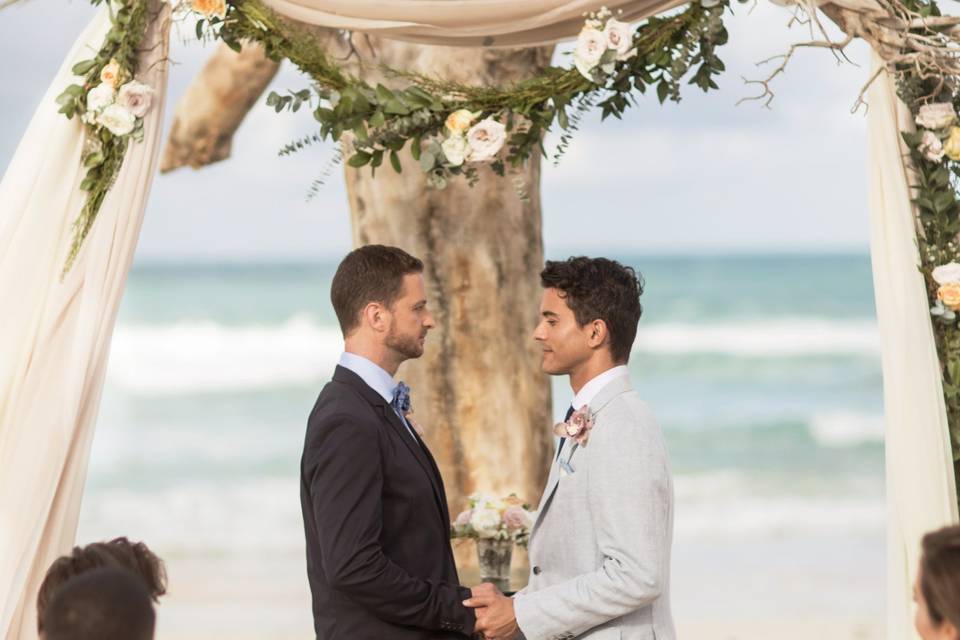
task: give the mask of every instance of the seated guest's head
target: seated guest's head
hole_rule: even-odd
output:
[[[74,547],[70,555],[60,557],[50,566],[40,587],[37,600],[38,620],[38,631],[42,632],[44,612],[54,592],[68,580],[93,569],[104,568],[114,568],[125,569],[139,576],[145,585],[153,601],[157,602],[160,595],[166,594],[166,584],[167,580],[163,562],[143,542],[133,543],[123,536],[107,542],[97,542],[81,547]]]
[[[917,604],[915,620],[917,631],[924,640],[960,640],[960,526],[950,526],[928,534],[923,538],[922,547],[923,553],[914,590],[914,598]]]
[[[88,571],[65,582],[53,593],[43,616],[43,636],[45,640],[152,640],[154,636],[155,616],[151,595],[141,578],[127,570],[115,568],[101,568]]]

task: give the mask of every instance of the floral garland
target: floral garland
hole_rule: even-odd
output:
[[[150,19],[147,2],[143,0],[114,0],[108,3],[112,25],[95,57],[78,62],[71,68],[74,74],[83,78],[82,83],[69,85],[56,99],[62,113],[69,119],[77,115],[86,128],[82,162],[87,171],[79,188],[88,194],[84,205],[74,224],[74,236],[63,271],[63,276],[68,272],[96,218],[105,196],[113,184],[122,165],[130,140],[143,141],[143,119],[151,107],[153,91],[150,87],[135,80],[138,61],[138,50]],[[94,0],[93,5],[101,4],[104,0]]]
[[[679,101],[681,80],[696,66],[689,82],[705,91],[718,88],[712,78],[725,69],[714,50],[728,40],[721,18],[726,0],[702,0],[671,16],[651,18],[633,32],[607,9],[589,15],[577,41],[573,69],[550,67],[542,76],[504,88],[469,86],[390,69],[390,76],[407,82],[406,89],[391,89],[381,84],[374,87],[343,71],[316,43],[312,33],[274,13],[258,0],[191,0],[177,6],[182,13],[200,14],[195,30],[198,38],[213,37],[239,51],[244,40],[260,42],[271,60],[289,59],[314,80],[316,86],[287,96],[269,95],[268,106],[295,111],[315,94],[319,102],[312,114],[320,125],[320,133],[286,147],[289,153],[314,140],[338,141],[351,132],[345,160],[352,167],[370,166],[373,172],[387,159],[394,171],[401,172],[399,153],[406,145],[434,187],[443,188],[454,176],[464,176],[471,185],[478,179],[478,167],[485,164],[501,176],[543,150],[542,138],[556,123],[564,132],[555,158],[560,158],[585,111],[599,105],[603,119],[611,115],[619,118],[646,88],[655,86],[659,101]],[[87,173],[81,185],[88,197],[75,223],[74,238],[63,273],[71,267],[122,164],[130,140],[142,141],[143,119],[151,104],[152,88],[135,81],[138,48],[148,23],[146,0],[107,0],[113,25],[96,57],[76,63],[73,70],[84,82],[68,86],[57,99],[66,118],[79,115],[87,130],[83,160]]]
[[[960,122],[957,114],[960,107],[960,93],[954,78],[933,77],[905,67],[896,69],[898,95],[911,110],[918,128],[916,132],[902,132],[902,137],[908,148],[916,176],[913,201],[917,211],[917,234],[921,260],[920,269],[927,284],[934,335],[942,370],[942,380],[956,477],[960,485],[960,246],[957,239],[960,232],[960,203],[957,198],[958,180],[960,176]],[[909,8],[929,16],[941,15],[934,1],[917,0]]]
[[[956,240],[960,227],[960,211],[956,196],[956,177],[960,171],[960,130],[954,105],[950,102],[936,102],[921,105],[915,109],[916,133],[902,133],[909,148],[918,179],[914,187],[916,195],[913,201],[918,211],[918,239],[921,255],[921,270],[926,280],[931,303],[930,310],[939,357],[942,365],[943,387],[954,460],[960,460],[960,326],[957,321],[960,308],[960,250]]]
[[[634,31],[606,9],[589,15],[577,41],[573,69],[551,67],[538,77],[503,88],[473,86],[443,81],[408,72],[387,69],[388,75],[408,85],[402,89],[371,85],[343,71],[315,42],[313,34],[270,11],[258,0],[193,0],[192,9],[201,15],[196,33],[220,39],[237,50],[247,40],[261,43],[272,60],[289,59],[317,83],[311,89],[282,96],[272,92],[267,102],[277,110],[296,110],[305,102],[318,98],[313,114],[320,126],[319,134],[292,146],[299,148],[313,139],[337,141],[350,132],[346,163],[355,168],[370,166],[373,172],[387,160],[395,172],[401,172],[399,154],[406,146],[434,187],[443,188],[453,177],[464,176],[472,185],[478,178],[478,168],[485,164],[502,177],[509,167],[518,167],[536,153],[544,153],[542,138],[555,124],[565,131],[557,156],[562,154],[583,113],[595,105],[601,108],[603,118],[622,115],[648,87],[654,87],[661,103],[669,99],[679,102],[681,81],[693,67],[697,67],[689,81],[705,91],[718,88],[712,78],[725,69],[714,50],[728,39],[721,18],[726,3],[715,0],[704,0],[668,17],[652,17]]]

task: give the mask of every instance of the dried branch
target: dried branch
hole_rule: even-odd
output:
[[[870,6],[852,9],[850,3],[816,5],[815,0],[798,0],[794,6],[795,13],[788,24],[804,24],[810,29],[811,40],[792,45],[786,53],[759,62],[758,67],[778,59],[783,62],[765,78],[758,80],[744,78],[745,84],[761,86],[762,90],[760,94],[743,98],[737,104],[748,101],[761,101],[767,109],[775,96],[770,83],[783,72],[798,48],[826,48],[837,57],[838,62],[851,62],[844,49],[856,38],[866,40],[886,63],[871,76],[863,86],[852,108],[853,113],[865,104],[866,91],[885,69],[899,79],[907,72],[923,80],[936,80],[932,90],[917,99],[922,102],[935,100],[952,80],[960,75],[960,16],[924,16],[910,9],[900,0],[877,0]],[[821,11],[847,35],[844,40],[836,42],[829,37],[819,17]]]
[[[738,105],[747,101],[754,101],[765,100],[763,106],[767,109],[775,96],[770,85],[774,78],[784,72],[788,64],[797,50],[801,48],[824,48],[842,52],[853,40],[853,36],[849,36],[841,42],[834,42],[829,40],[804,42],[792,45],[786,54],[777,55],[757,63],[758,67],[778,59],[782,59],[782,63],[770,74],[764,80],[750,80],[744,77],[745,84],[756,84],[762,86],[763,92],[756,96],[750,96],[743,98],[736,103]]]

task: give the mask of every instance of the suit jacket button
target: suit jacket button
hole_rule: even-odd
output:
[[[540,575],[542,571],[540,567],[538,566],[534,566],[532,571],[534,575]]]

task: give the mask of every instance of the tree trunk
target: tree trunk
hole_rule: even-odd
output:
[[[437,328],[428,336],[424,357],[404,363],[399,375],[412,387],[413,409],[443,474],[452,513],[465,508],[465,498],[477,490],[500,496],[515,492],[534,506],[542,492],[552,452],[550,388],[547,377],[540,370],[540,351],[532,339],[541,293],[538,275],[543,263],[539,158],[535,157],[514,175],[501,178],[484,166],[479,183],[471,188],[462,180],[455,180],[443,191],[428,188],[423,171],[404,148],[402,175],[383,165],[372,178],[369,168],[345,168],[355,246],[377,242],[401,247],[425,261],[425,282]],[[548,66],[552,49],[492,50],[431,47],[370,38],[360,56],[365,59],[372,52],[380,64],[473,83],[504,84],[529,76]],[[530,197],[526,203],[517,196],[515,180]],[[471,544],[461,559],[474,561]]]
[[[233,136],[246,115],[277,73],[279,65],[265,57],[261,45],[246,42],[238,54],[222,43],[191,84],[178,106],[161,161],[160,170],[163,174],[187,165],[195,169],[230,157]]]
[[[458,179],[441,192],[428,187],[423,173],[406,148],[402,155],[403,174],[397,175],[385,164],[372,179],[369,168],[345,170],[355,245],[378,243],[400,246],[424,260],[430,305],[438,325],[428,338],[424,357],[404,364],[399,375],[412,386],[416,420],[422,425],[443,474],[452,513],[464,509],[466,497],[477,490],[503,496],[513,492],[535,506],[545,481],[552,451],[550,387],[547,377],[539,369],[540,353],[530,336],[537,321],[540,290],[538,277],[543,261],[538,157],[505,179],[482,167],[480,183],[471,188]],[[246,57],[218,51],[181,102],[164,161],[165,171],[185,164],[196,168],[228,156],[232,134],[269,81],[266,70],[250,79],[248,65],[264,64],[261,50],[245,45]],[[464,49],[407,44],[355,34],[346,42],[334,31],[318,29],[318,34],[353,73],[363,73],[368,81],[392,83],[379,75],[378,64],[481,84],[506,84],[532,75],[548,65],[553,48],[510,50]],[[461,566],[476,567],[476,554],[470,544],[457,548]],[[514,576],[521,577],[526,554],[518,554]],[[530,196],[526,203],[516,195],[517,185]]]

